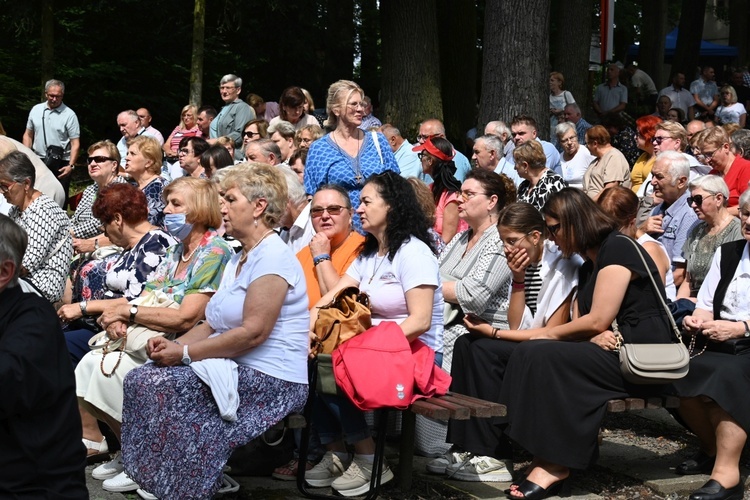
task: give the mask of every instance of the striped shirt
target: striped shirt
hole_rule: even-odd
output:
[[[531,310],[532,316],[536,314],[538,296],[543,282],[539,272],[542,266],[541,261],[538,265],[531,264],[526,268],[524,281],[525,283],[525,304]]]

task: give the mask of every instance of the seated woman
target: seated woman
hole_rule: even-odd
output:
[[[337,184],[322,185],[312,198],[310,215],[315,233],[308,246],[298,252],[297,257],[305,274],[310,309],[311,308],[334,287],[358,255],[364,238],[352,229],[352,209],[347,192]]]
[[[222,470],[233,449],[256,437],[291,412],[301,410],[307,398],[307,366],[309,317],[305,281],[300,265],[273,229],[284,211],[287,202],[286,181],[277,168],[262,164],[244,164],[232,169],[221,181],[224,201],[221,211],[229,232],[242,243],[243,253],[235,255],[227,265],[219,288],[206,307],[206,320],[181,337],[178,344],[161,337],[149,340],[150,357],[154,362],[132,372],[125,380],[123,455],[126,470],[145,489],[159,498],[211,498],[221,486]],[[229,377],[234,370],[235,401],[240,399],[233,419],[223,420],[211,391],[234,385],[225,379],[206,385],[197,374],[212,371],[221,376],[224,364]]]
[[[710,474],[710,479],[704,486],[691,494],[690,500],[739,500],[743,498],[744,485],[740,476],[739,461],[750,430],[750,402],[747,397],[747,381],[750,376],[750,357],[714,352],[712,348],[721,349],[721,343],[748,337],[750,330],[750,302],[747,298],[748,292],[747,270],[750,263],[750,191],[745,191],[740,198],[739,204],[743,239],[721,245],[716,253],[698,294],[695,311],[684,319],[685,331],[714,344],[708,350],[693,352],[688,375],[672,385],[681,397],[678,413],[700,440],[700,449],[693,458],[679,465],[675,471],[679,474]]]
[[[248,143],[262,139],[269,138],[268,129],[269,123],[263,119],[255,119],[246,123],[243,129],[243,151]]]
[[[137,187],[143,191],[146,196],[148,205],[148,221],[152,224],[159,227],[164,227],[164,211],[165,205],[162,195],[166,183],[160,175],[162,160],[162,152],[158,141],[152,137],[141,135],[129,141],[125,167],[125,171],[135,182]]]
[[[460,200],[461,183],[455,178],[456,167],[453,161],[454,153],[453,148],[448,140],[438,137],[429,138],[422,144],[416,145],[413,149],[420,159],[422,171],[434,180],[430,187],[436,208],[436,221],[433,228],[442,238],[444,243],[448,244],[457,233],[465,230],[469,227],[466,222],[459,218],[459,212],[458,208]]]
[[[634,193],[638,192],[644,182],[648,179],[656,159],[654,148],[653,140],[656,131],[655,126],[663,121],[655,116],[649,115],[641,117],[636,120],[637,136],[637,146],[639,150],[643,151],[633,166],[630,176],[631,180],[631,188]]]
[[[295,146],[295,150],[304,149],[308,149],[313,142],[323,137],[324,133],[323,129],[317,124],[307,125],[299,129],[295,134],[294,144]]]
[[[586,146],[579,143],[575,126],[569,122],[561,122],[555,129],[558,140],[563,149],[561,157],[561,167],[563,180],[571,187],[582,188],[584,175],[591,163],[595,158],[590,152]]]
[[[301,88],[296,86],[292,86],[285,89],[282,93],[279,99],[279,116],[275,117],[270,121],[269,126],[273,127],[281,121],[286,121],[294,125],[295,130],[299,130],[303,127],[310,125],[318,125],[318,120],[307,112],[307,99]]]
[[[105,306],[99,321],[110,339],[122,338],[129,324],[142,325],[150,329],[176,335],[188,330],[205,317],[205,309],[209,299],[218,288],[223,270],[232,253],[226,243],[216,233],[215,229],[221,221],[217,191],[209,181],[184,177],[177,179],[165,188],[165,223],[171,235],[180,240],[179,244],[169,248],[166,255],[143,292],[160,291],[180,305],[174,309],[130,305],[125,298],[110,300]],[[84,355],[76,369],[76,393],[82,410],[105,422],[119,439],[122,419],[123,391],[123,379],[128,372],[142,365],[146,360],[139,355],[114,351],[103,356],[101,349]],[[91,475],[96,479],[106,480],[103,486],[107,491],[131,491],[138,487],[123,471],[122,459],[118,454],[113,460],[95,468]],[[100,443],[104,437],[92,430],[90,440]]]
[[[215,145],[210,147],[200,155],[200,165],[203,169],[207,178],[211,179],[217,170],[234,165],[234,161],[228,151],[223,147],[218,145]]]
[[[541,330],[568,322],[572,297],[578,281],[577,274],[582,261],[577,255],[565,259],[554,242],[544,238],[547,232],[544,220],[540,212],[528,203],[512,203],[500,212],[497,226],[513,278],[506,323],[489,323],[475,315],[467,315],[463,320],[472,335],[463,335],[456,340],[451,374],[453,378],[451,389],[456,392],[490,401],[498,401],[508,360],[518,342],[534,338]],[[427,471],[466,481],[510,481],[513,457],[511,444],[504,432],[500,419],[473,419],[449,422],[447,441],[454,444],[447,453],[427,464]]]
[[[36,177],[35,168],[28,156],[20,151],[12,151],[0,161],[0,192],[13,207],[9,214],[12,220],[24,229],[28,236],[28,245],[22,261],[21,277],[25,278],[52,303],[59,301],[63,295],[68,269],[73,252],[69,218],[56,202],[39,191],[33,188]]]
[[[181,118],[179,123],[165,141],[162,148],[165,156],[162,168],[162,174],[166,179],[170,181],[182,176],[179,165],[179,150],[181,140],[186,137],[202,137],[202,133],[197,124],[197,117],[198,113],[195,105],[189,104],[183,107],[180,114]]]
[[[729,213],[727,209],[729,193],[728,187],[721,177],[714,175],[705,175],[690,181],[689,186],[690,196],[688,200],[701,222],[692,229],[687,238],[683,247],[683,255],[686,260],[686,276],[678,291],[677,297],[690,299],[695,302],[699,290],[708,271],[716,250],[725,243],[743,239],[740,220]]]
[[[513,155],[515,162],[515,169],[523,180],[518,188],[518,201],[529,203],[539,210],[543,207],[548,197],[553,193],[567,187],[566,182],[552,170],[546,167],[546,156],[541,144],[537,141],[531,140],[516,147],[513,151]]]
[[[415,198],[409,182],[393,171],[370,176],[362,188],[359,209],[363,228],[367,234],[360,254],[341,279],[315,306],[327,305],[339,291],[354,285],[370,296],[373,326],[385,321],[397,321],[409,341],[419,339],[438,353],[442,353],[442,314],[443,302],[437,261],[429,233],[429,225]],[[321,395],[315,401],[313,420],[322,441],[328,450],[319,464],[305,473],[305,480],[313,487],[331,487],[343,496],[357,496],[369,491],[375,445],[363,414],[347,398]],[[386,464],[382,464],[381,485],[391,480],[394,475]],[[343,437],[354,447],[355,456],[350,458]],[[312,330],[317,315],[312,315],[310,329]]]
[[[623,234],[635,239],[646,251],[651,256],[659,271],[659,276],[665,287],[667,298],[673,302],[676,298],[676,290],[669,256],[663,244],[635,226],[639,205],[639,201],[636,195],[630,190],[621,186],[613,186],[603,190],[597,202],[603,211],[620,224],[618,230]]]
[[[609,330],[615,318],[625,342],[671,343],[671,329],[662,306],[655,294],[665,295],[661,284],[655,291],[648,273],[655,277],[659,271],[647,253],[641,254],[648,264],[647,271],[636,247],[617,231],[619,224],[608,216],[582,191],[568,187],[550,196],[543,210],[548,231],[566,257],[577,253],[587,258],[579,274],[579,289],[572,321],[546,329],[535,336],[536,341],[520,343],[514,350],[507,365],[499,400],[508,407],[506,435],[534,455],[527,478],[509,493],[512,498],[538,499],[565,492],[564,483],[572,468],[585,469],[596,460],[598,433],[608,400],[663,390],[663,385],[639,386],[626,383],[621,373],[614,334]]]
[[[596,200],[603,189],[612,185],[620,185],[629,188],[631,184],[630,170],[628,161],[624,155],[610,143],[610,134],[603,126],[597,125],[586,131],[586,144],[595,159],[586,171],[583,180],[583,189],[589,197]]]

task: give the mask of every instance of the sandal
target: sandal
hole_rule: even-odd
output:
[[[109,448],[105,436],[100,443],[82,437],[82,441],[87,450],[87,463],[90,464],[101,462],[110,459]]]
[[[278,479],[283,480],[292,481],[296,480],[299,463],[299,459],[292,459],[291,461],[284,465],[275,469],[272,474],[272,477]],[[305,471],[311,470],[314,466],[313,462],[307,461],[305,463]]]

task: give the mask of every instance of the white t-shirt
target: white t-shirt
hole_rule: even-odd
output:
[[[746,114],[747,112],[743,104],[738,102],[728,106],[719,106],[716,111],[716,115],[721,124],[735,123],[739,124],[741,115]]]
[[[360,290],[367,293],[370,298],[373,326],[383,321],[393,321],[399,324],[409,316],[405,296],[406,291],[424,285],[437,287],[434,294],[431,327],[418,338],[438,353],[443,351],[443,314],[444,302],[437,258],[426,244],[415,238],[411,238],[401,246],[396,253],[392,263],[387,256],[378,256],[376,253],[366,257],[360,256],[351,264],[346,274],[358,282]]]
[[[568,161],[564,160],[563,154],[561,157],[561,164],[562,176],[569,186],[574,187],[582,188],[584,174],[589,167],[592,161],[596,159],[584,145],[580,145],[577,152],[572,159]]]
[[[209,324],[218,335],[241,325],[243,317],[243,306],[248,287],[254,280],[267,275],[277,275],[284,279],[289,285],[279,316],[269,337],[259,346],[244,354],[232,359],[237,363],[286,381],[308,384],[307,369],[309,317],[306,283],[301,266],[295,256],[277,235],[273,234],[265,239],[252,251],[239,276],[235,276],[241,254],[235,254],[225,268],[219,288],[206,306],[206,317]]]
[[[747,319],[748,315],[750,300],[750,245],[746,244],[743,250],[740,261],[734,273],[732,280],[727,289],[721,308],[720,319],[734,321],[739,321]],[[711,265],[697,296],[696,308],[702,309],[713,312],[714,296],[721,277],[721,246],[715,253]]]

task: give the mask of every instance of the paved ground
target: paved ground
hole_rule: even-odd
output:
[[[706,476],[677,476],[670,470],[692,452],[696,440],[686,433],[665,411],[644,411],[618,415],[606,421],[598,464],[590,470],[576,475],[573,480],[573,500],[606,499],[684,499],[707,480]],[[428,459],[421,457],[414,457],[414,486],[410,492],[402,492],[394,485],[384,485],[382,498],[395,499],[486,499],[505,498],[503,491],[509,483],[470,483],[443,479],[424,473],[424,465]],[[226,499],[284,500],[302,498],[293,482],[278,481],[270,478],[234,477],[242,485],[238,493],[225,496]],[[108,493],[101,488],[101,482],[91,479],[89,466],[87,471],[90,499],[138,499],[136,494]],[[396,445],[388,445],[388,462],[395,468],[398,461]],[[744,497],[750,499],[750,491]],[[327,494],[331,490],[320,490]]]

